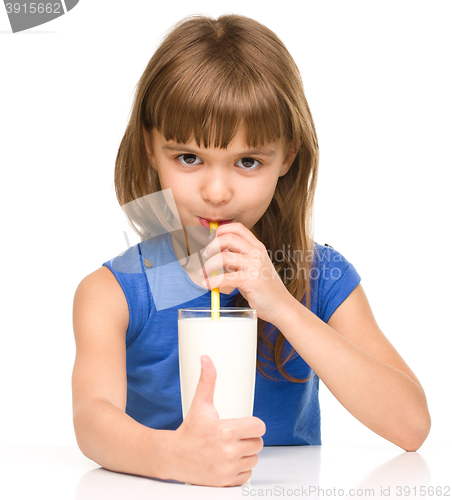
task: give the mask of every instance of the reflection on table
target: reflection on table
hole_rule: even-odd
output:
[[[43,498],[47,500],[57,499],[96,500],[103,498],[110,500],[190,499],[203,500],[254,497],[337,498],[354,496],[364,498],[417,498],[422,496],[433,498],[446,496],[446,488],[451,486],[449,457],[447,447],[426,447],[415,453],[407,453],[392,445],[381,446],[307,446],[267,447],[262,450],[259,461],[248,484],[233,488],[214,488],[188,485],[174,481],[165,481],[107,471],[83,456],[76,446],[0,447],[1,475],[0,498],[10,499]]]

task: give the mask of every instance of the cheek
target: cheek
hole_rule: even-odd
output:
[[[251,215],[253,219],[259,218],[264,214],[271,202],[274,192],[274,187],[270,179],[266,182],[262,182],[252,186],[248,186],[248,189],[244,190],[241,195],[243,211]]]
[[[189,208],[194,196],[193,195],[193,190],[187,188],[187,186],[183,183],[177,182],[177,179],[172,178],[170,179],[166,179],[167,183],[166,186],[162,186],[162,189],[171,189],[171,192],[179,210],[181,211],[185,208]]]
[[[165,165],[159,164],[158,174],[159,178],[162,189],[167,189],[172,188],[173,192],[178,190],[178,185],[179,183],[177,177],[172,173],[170,168],[165,168]]]
[[[258,183],[251,189],[247,191],[247,196],[253,198],[255,204],[258,205],[269,204],[274,194],[276,186],[277,180],[272,177],[265,179]]]

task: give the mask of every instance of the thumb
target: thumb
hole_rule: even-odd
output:
[[[194,397],[192,402],[191,409],[200,409],[201,406],[209,406],[214,407],[213,399],[214,395],[215,385],[217,373],[213,362],[209,356],[203,355],[201,358],[201,373]]]

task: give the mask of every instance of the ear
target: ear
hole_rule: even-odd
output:
[[[152,133],[152,129],[150,132],[146,130],[144,126],[143,125],[142,129],[145,146],[146,150],[147,156],[152,167],[155,169],[154,165],[156,165],[154,151],[153,146]]]
[[[296,149],[292,146],[286,150],[286,154],[283,162],[281,168],[279,177],[281,177],[285,175],[289,170],[295,159],[298,153],[300,148]]]

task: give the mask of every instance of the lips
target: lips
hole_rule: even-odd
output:
[[[200,217],[198,217],[200,223],[203,227],[210,228],[210,222],[215,222],[219,224],[217,225],[223,225],[232,222],[232,220],[227,220],[211,219],[207,219]]]

